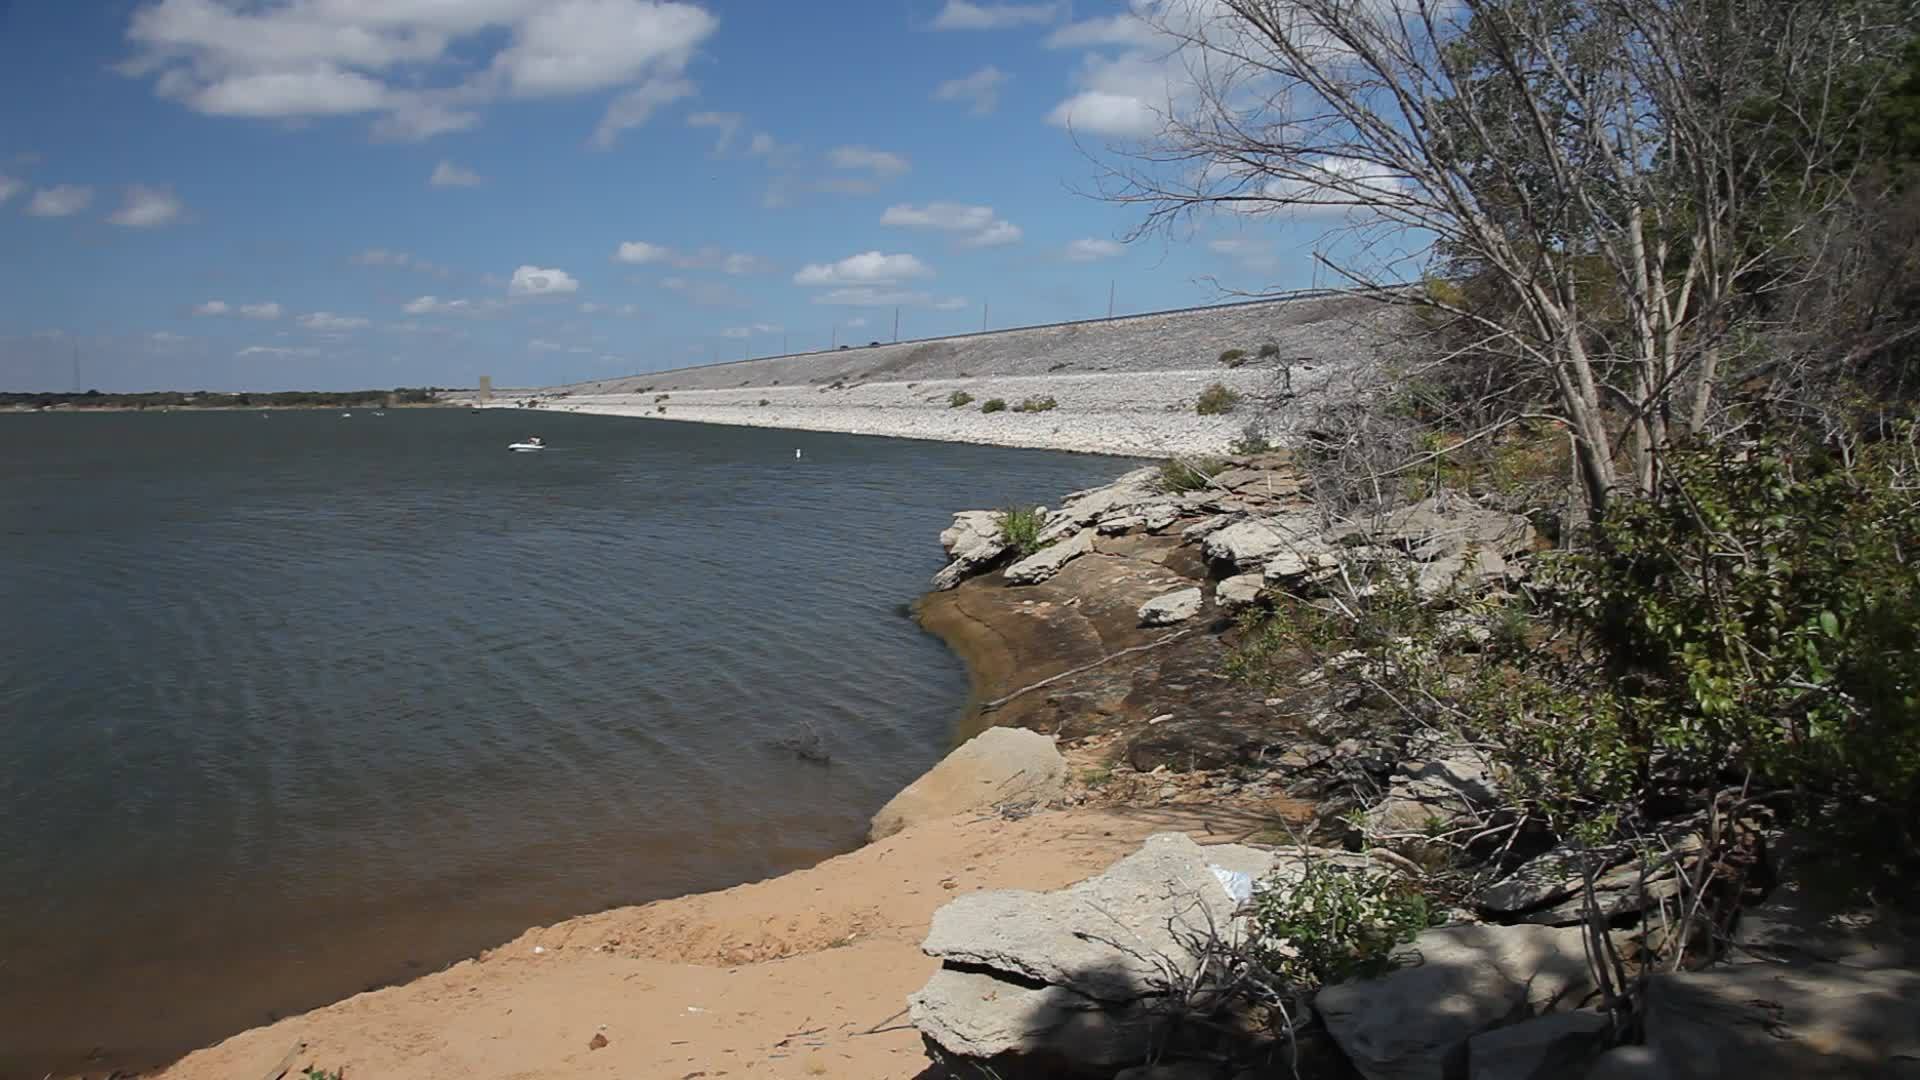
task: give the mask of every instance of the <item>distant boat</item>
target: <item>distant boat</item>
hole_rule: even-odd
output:
[[[341,414],[341,418],[351,418],[352,416],[351,412],[344,412]]]
[[[515,452],[531,452],[540,451],[546,448],[542,440],[536,437],[523,442],[517,442],[509,444],[508,449]]]

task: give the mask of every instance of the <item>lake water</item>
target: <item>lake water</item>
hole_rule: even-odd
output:
[[[0,415],[0,1034],[0,1076],[150,1061],[378,984],[405,979],[567,915],[775,875],[856,845],[870,813],[947,749],[967,693],[961,664],[903,614],[941,562],[936,536],[957,509],[1049,500],[1120,472],[1117,459],[806,433],[495,411]],[[551,450],[511,455],[504,446],[536,431]]]

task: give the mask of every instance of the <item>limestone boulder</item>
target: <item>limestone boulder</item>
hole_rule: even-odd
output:
[[[1442,1080],[1464,1064],[1469,1039],[1510,1023],[1553,1010],[1578,1007],[1593,986],[1586,959],[1583,930],[1530,926],[1501,927],[1471,924],[1427,931],[1395,953],[1396,968],[1384,976],[1326,987],[1313,1002],[1333,1039],[1367,1080]]]
[[[985,572],[1007,554],[1008,546],[996,537],[992,540],[976,543],[957,556],[932,578],[931,586],[936,591],[945,591],[956,587],[969,578]]]
[[[945,1052],[975,1059],[993,1059],[1012,1054],[1072,1063],[1076,1066],[1112,1068],[1144,1059],[1152,1045],[1160,1020],[1148,1002],[1109,1003],[1089,998],[1063,986],[1023,986],[986,973],[942,967],[908,1001],[908,1020]]]
[[[1043,548],[1019,560],[1007,568],[1004,577],[1009,585],[1026,585],[1037,584],[1050,578],[1070,561],[1095,549],[1096,534],[1090,530],[1083,530],[1062,541]]]
[[[1613,1020],[1603,1012],[1580,1010],[1546,1015],[1475,1036],[1468,1041],[1466,1080],[1557,1080],[1576,1076],[1605,1050]]]
[[[1265,580],[1261,574],[1244,574],[1225,578],[1217,584],[1215,593],[1216,603],[1224,610],[1237,611],[1257,604],[1265,586]]]
[[[967,741],[883,806],[871,819],[869,836],[877,841],[917,823],[1005,804],[1049,801],[1061,794],[1067,771],[1065,761],[1049,737],[1024,729],[998,727],[989,729]]]
[[[1196,586],[1181,589],[1155,597],[1139,607],[1138,612],[1140,623],[1144,626],[1164,626],[1177,624],[1188,620],[1199,614],[1204,601],[1201,589]]]
[[[1001,514],[994,511],[973,510],[956,513],[952,524],[939,535],[940,543],[950,559],[960,558],[980,545],[999,542]]]
[[[1254,518],[1237,522],[1205,536],[1203,549],[1209,560],[1243,569],[1261,566],[1283,552],[1303,548],[1318,550],[1324,549],[1318,517],[1310,512],[1302,511]]]

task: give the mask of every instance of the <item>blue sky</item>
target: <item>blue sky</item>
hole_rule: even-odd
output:
[[[1311,286],[1316,223],[1210,218],[1123,246],[1142,211],[1093,199],[1105,146],[1149,132],[1155,105],[1180,97],[1179,59],[1139,16],[1170,0],[1013,4],[920,0],[814,3],[708,0],[0,0],[0,319],[0,389],[70,389],[76,350],[85,385],[114,390],[470,385],[484,372],[503,385],[574,380],[891,337],[896,306],[903,338],[948,333],[1003,326],[1104,315],[1111,282],[1121,312],[1213,302],[1229,291]]]

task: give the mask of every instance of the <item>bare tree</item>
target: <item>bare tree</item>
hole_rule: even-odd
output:
[[[1730,370],[1764,339],[1768,308],[1751,300],[1820,272],[1817,223],[1850,196],[1855,131],[1874,98],[1874,50],[1896,47],[1913,16],[1905,5],[1868,0],[1146,0],[1136,5],[1164,36],[1190,80],[1192,98],[1167,104],[1160,136],[1123,149],[1104,196],[1148,208],[1141,232],[1197,212],[1253,214],[1345,208],[1344,236],[1320,256],[1333,273],[1389,302],[1427,306],[1470,330],[1478,353],[1512,362],[1544,384],[1546,403],[1568,429],[1586,502],[1597,512],[1615,489],[1654,490],[1661,449],[1676,437],[1706,429]]]

